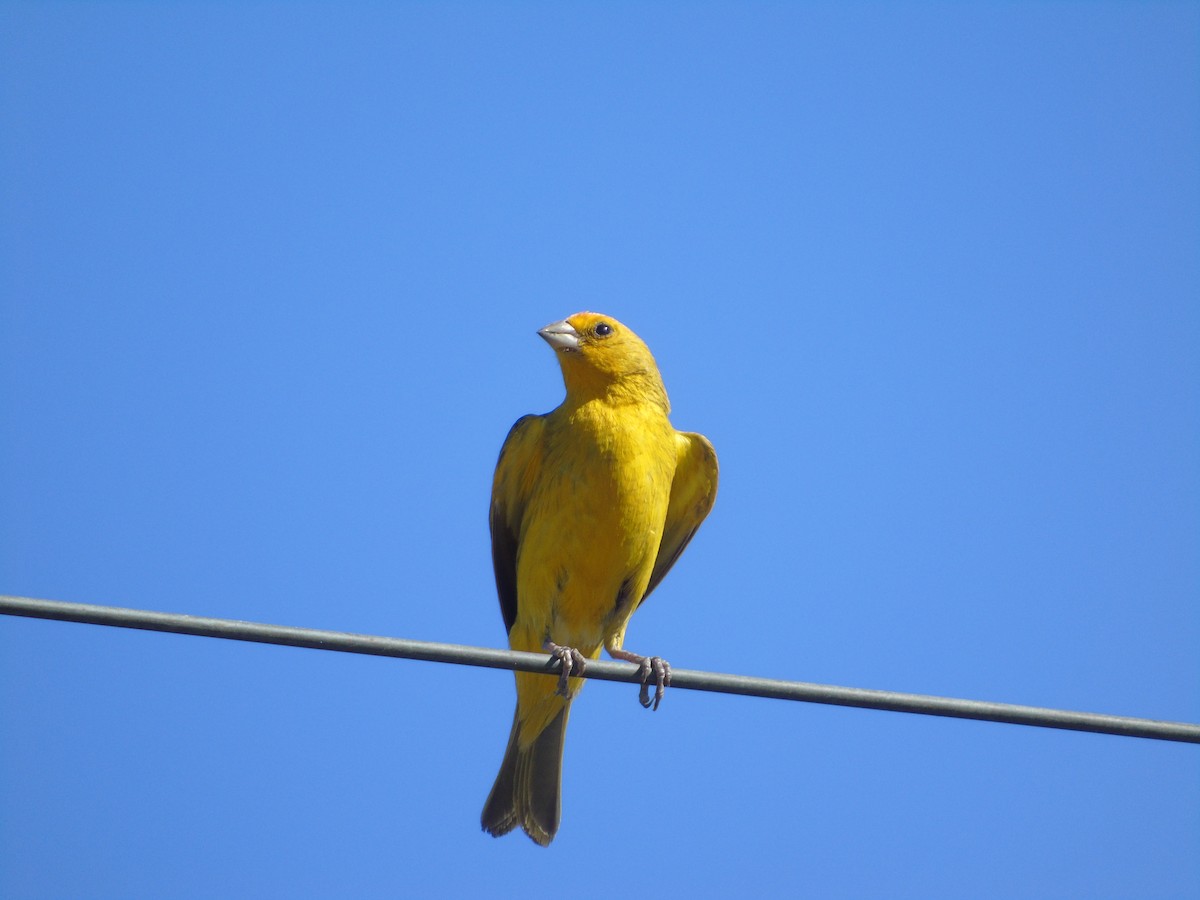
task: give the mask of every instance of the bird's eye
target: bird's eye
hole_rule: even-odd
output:
[[[607,322],[599,322],[594,329],[594,333],[599,337],[603,337],[612,333],[613,329]]]

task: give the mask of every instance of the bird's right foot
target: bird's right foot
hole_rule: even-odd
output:
[[[569,677],[582,677],[586,668],[586,659],[578,649],[566,646],[561,646],[547,640],[544,645],[544,649],[550,653],[552,660],[558,660],[561,664],[561,669],[557,693],[564,697],[570,697],[569,686]]]

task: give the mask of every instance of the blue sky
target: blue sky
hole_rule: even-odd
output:
[[[1200,11],[1194,4],[6,4],[0,7],[0,592],[497,647],[505,640],[490,568],[485,508],[495,456],[511,422],[561,400],[558,366],[534,330],[579,309],[600,309],[636,329],[657,354],[681,428],[708,434],[721,457],[722,488],[709,522],[630,629],[626,645],[689,668],[1200,722]],[[0,894],[11,898],[599,894],[718,896],[736,890],[856,897],[1200,897],[1200,759],[1194,746],[674,691],[649,715],[630,686],[592,683],[576,703],[567,740],[563,826],[552,848],[481,834],[477,819],[507,738],[514,692],[507,673],[0,617]]]

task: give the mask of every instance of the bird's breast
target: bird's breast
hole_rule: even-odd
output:
[[[674,432],[656,422],[585,421],[574,421],[548,441],[546,458],[525,517],[518,558],[519,619],[524,618],[531,640],[539,645],[546,637],[591,652],[599,649],[614,627],[612,618],[620,600],[639,599],[645,590],[661,541],[674,467]]]

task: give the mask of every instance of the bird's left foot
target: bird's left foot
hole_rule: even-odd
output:
[[[607,647],[607,651],[613,658],[638,664],[641,683],[639,701],[643,707],[657,710],[664,696],[666,687],[670,685],[671,666],[667,661],[657,656],[645,657],[619,648]],[[655,693],[652,699],[649,694],[649,687],[652,680],[655,685]]]

